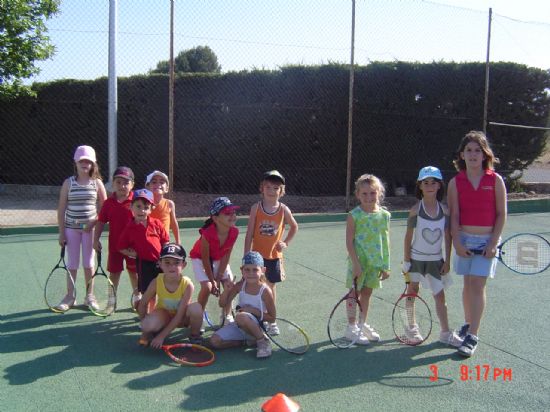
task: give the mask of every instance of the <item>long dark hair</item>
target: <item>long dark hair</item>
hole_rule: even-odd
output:
[[[475,131],[475,130],[467,133],[461,141],[456,153],[457,157],[453,162],[454,165],[457,171],[466,170],[466,163],[461,157],[461,153],[464,152],[466,145],[471,142],[478,143],[484,155],[484,158],[482,164],[482,168],[485,170],[489,169],[494,171],[494,165],[499,163],[499,159],[495,157],[494,153],[490,147],[486,135],[481,131]]]

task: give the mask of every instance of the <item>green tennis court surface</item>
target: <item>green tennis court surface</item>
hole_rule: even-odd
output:
[[[421,409],[434,410],[500,410],[543,411],[550,406],[550,333],[548,328],[550,272],[528,277],[514,274],[500,264],[496,278],[488,284],[488,306],[480,334],[480,344],[474,356],[468,360],[458,357],[454,349],[438,344],[439,325],[435,323],[431,338],[420,347],[407,347],[397,343],[391,330],[391,314],[393,303],[403,289],[400,267],[405,220],[392,221],[392,275],[371,301],[369,321],[381,334],[382,342],[340,351],[330,344],[326,330],[327,314],[345,291],[345,226],[343,222],[302,224],[296,239],[286,253],[287,280],[278,287],[278,315],[296,321],[309,333],[312,344],[307,354],[297,357],[274,348],[271,359],[257,361],[254,349],[234,349],[216,352],[216,363],[204,368],[182,367],[172,363],[162,351],[141,348],[137,344],[139,333],[135,316],[129,309],[130,289],[126,274],[122,277],[118,313],[105,319],[95,317],[81,306],[61,315],[52,313],[45,308],[42,295],[46,276],[57,260],[58,248],[55,235],[15,235],[1,238],[0,312],[1,316],[0,354],[3,373],[0,385],[0,402],[4,411],[53,410],[89,411],[187,410],[259,411],[262,403],[278,392],[284,393],[299,403],[304,411]],[[548,238],[550,213],[510,215],[503,238],[519,232],[541,233]],[[463,321],[461,305],[461,279],[452,274],[455,284],[447,291],[450,325],[457,328]],[[245,236],[241,233],[231,261],[233,270],[237,272]],[[182,241],[187,250],[196,238],[198,230],[182,230]],[[79,271],[78,298],[81,304],[84,294],[83,275]],[[433,310],[433,298],[423,290],[423,294]],[[184,272],[192,277],[189,266]]]

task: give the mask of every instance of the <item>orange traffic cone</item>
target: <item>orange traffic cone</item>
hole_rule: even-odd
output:
[[[294,401],[282,393],[278,393],[270,399],[265,402],[262,406],[262,412],[297,412],[300,408],[299,404]]]

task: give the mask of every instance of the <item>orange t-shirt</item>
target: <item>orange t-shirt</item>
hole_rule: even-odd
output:
[[[276,250],[275,246],[282,237],[284,230],[284,224],[285,216],[282,202],[275,213],[271,214],[268,213],[263,209],[262,202],[259,201],[255,218],[255,224],[253,233],[251,249],[258,252],[266,259],[279,259],[283,257],[282,253]]]
[[[170,230],[171,212],[168,199],[163,198],[154,208],[151,213],[150,216],[157,219],[161,221],[167,232],[171,231]]]

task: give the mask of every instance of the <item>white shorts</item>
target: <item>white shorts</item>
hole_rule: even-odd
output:
[[[192,266],[197,282],[208,282],[209,280],[204,268],[203,264],[202,259],[191,259]],[[224,280],[228,279],[231,280],[234,278],[229,264],[228,264],[224,273],[222,274],[221,279]],[[220,261],[213,261],[213,272],[216,273],[220,265]]]
[[[248,334],[243,330],[239,328],[236,322],[232,322],[226,325],[225,325],[214,333],[218,335],[221,340],[226,341],[244,341],[246,340],[251,341],[255,341],[256,339],[255,337]],[[254,315],[247,313],[247,314],[256,321]]]
[[[423,275],[419,273],[415,273],[411,272],[409,275],[411,282],[417,282],[421,284],[423,288],[431,289],[433,295],[435,296],[443,290],[451,286],[453,282],[450,274],[441,275],[441,279],[438,279],[429,274]]]

